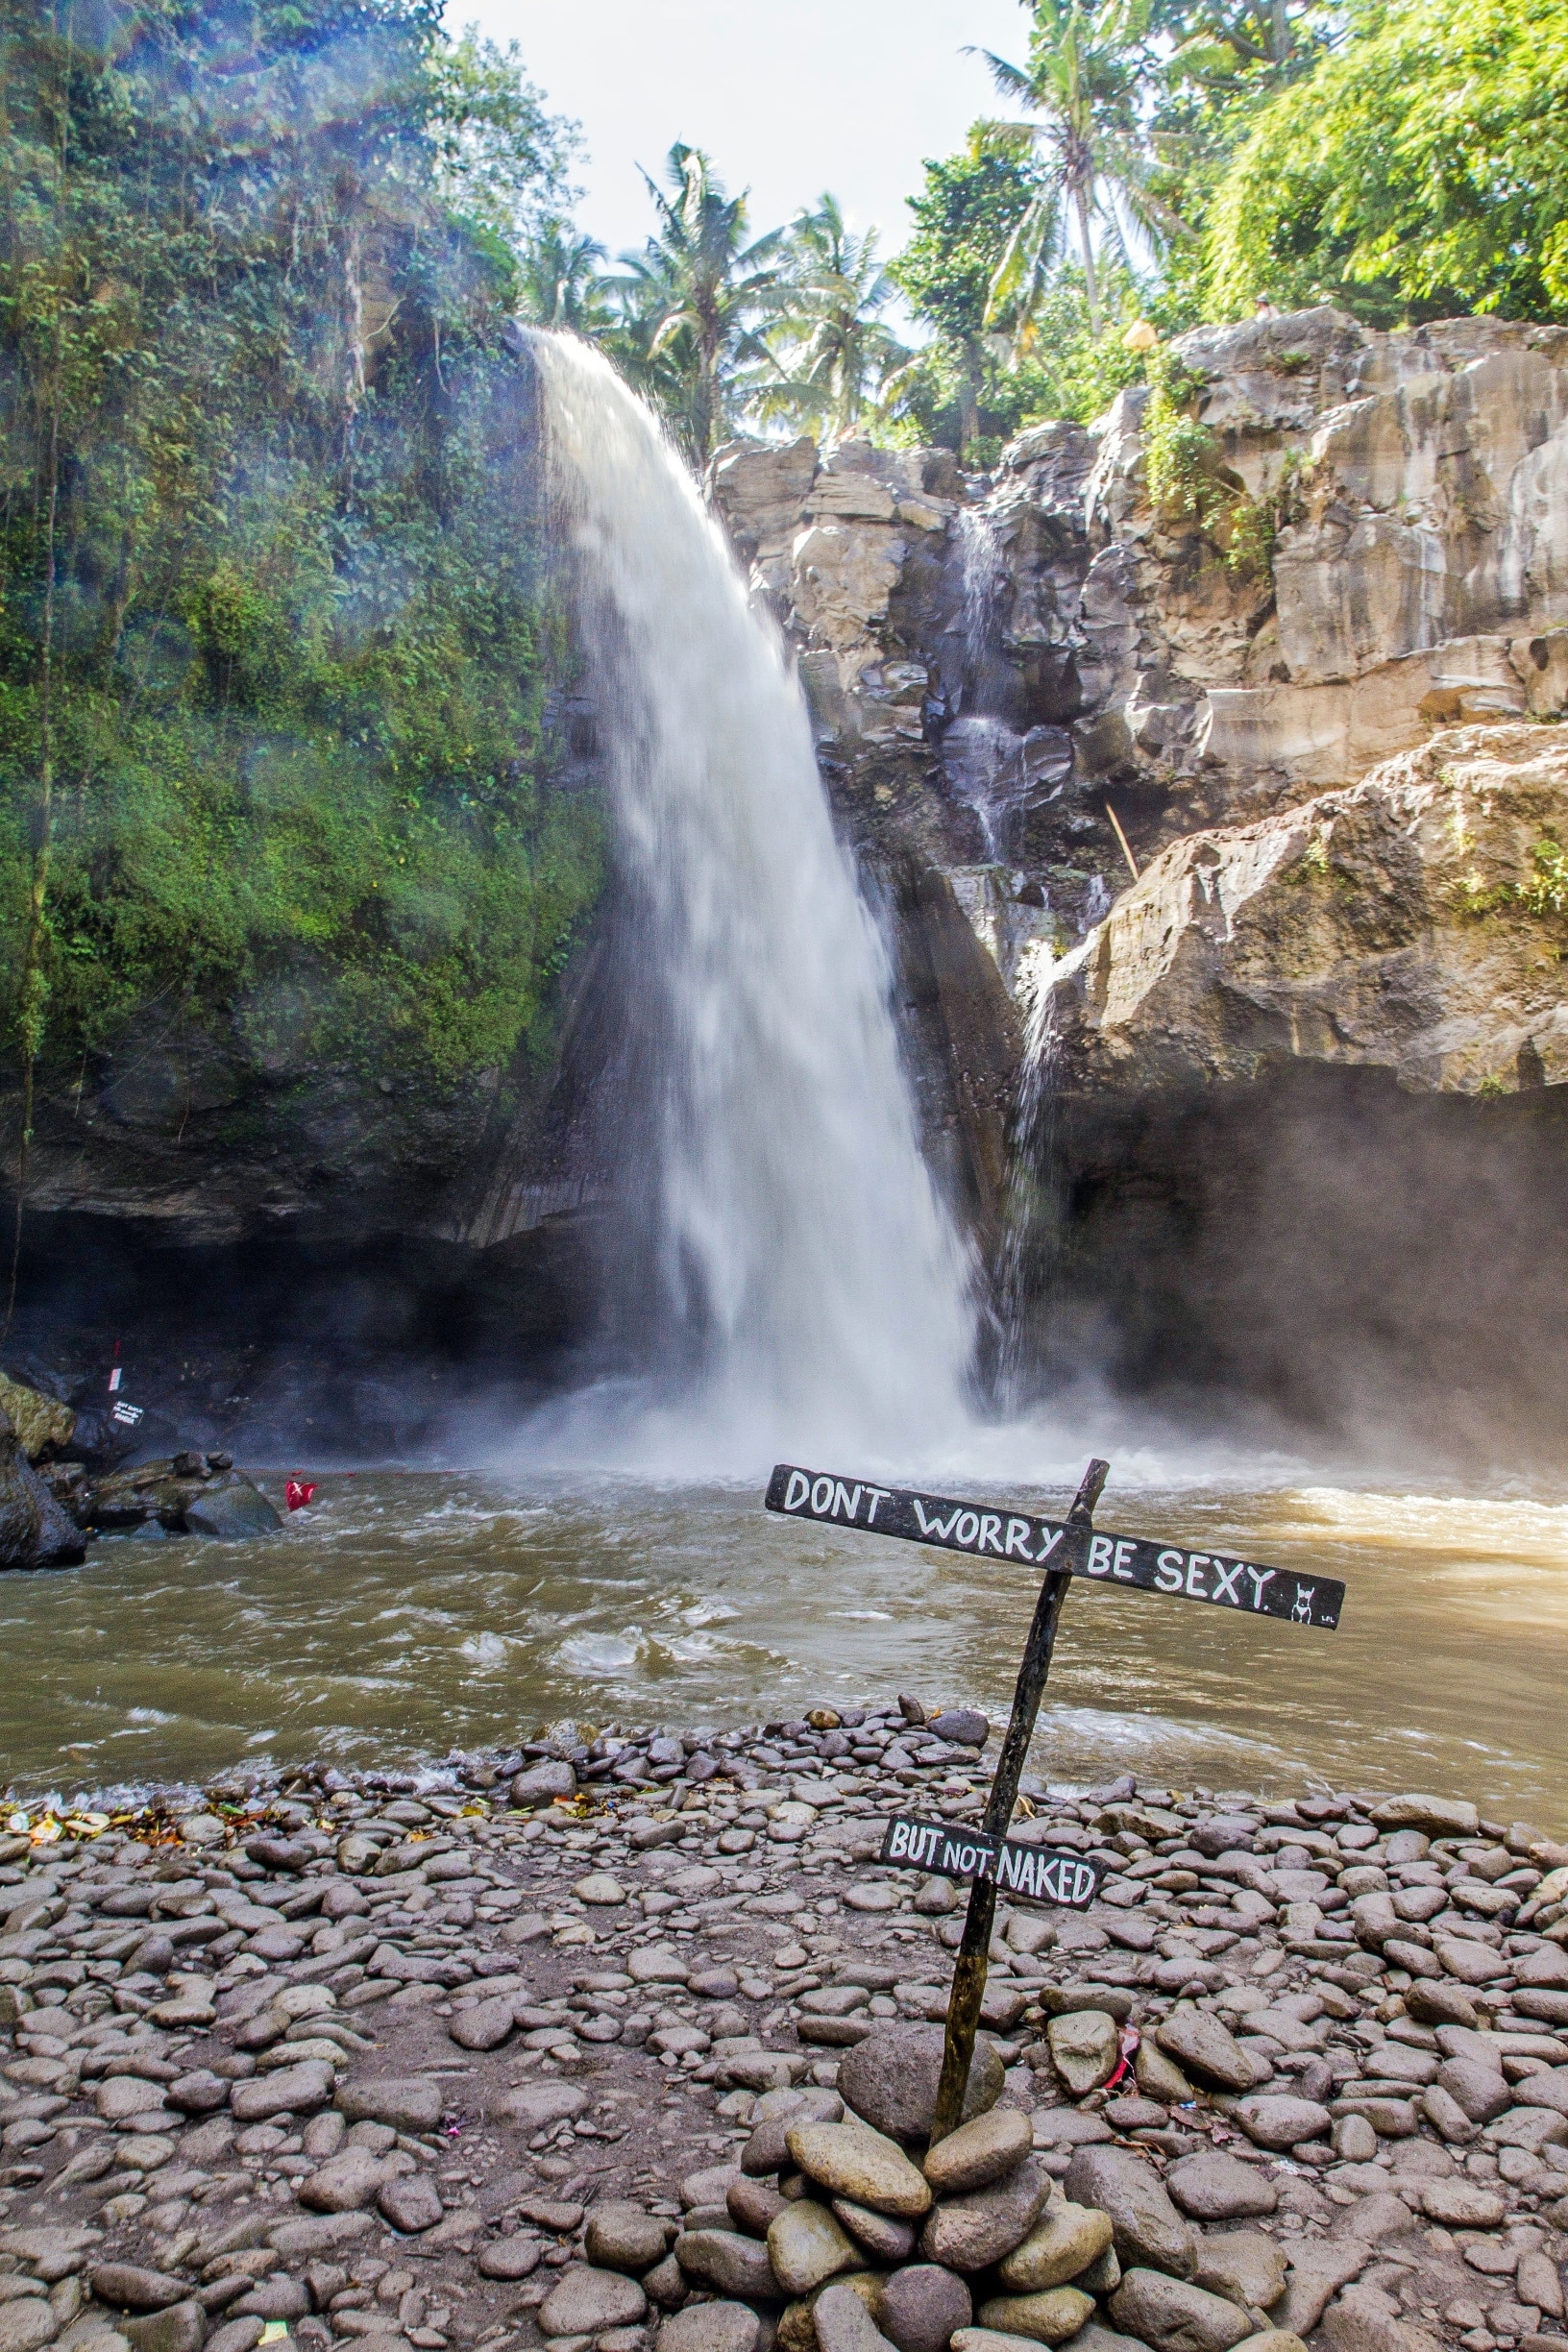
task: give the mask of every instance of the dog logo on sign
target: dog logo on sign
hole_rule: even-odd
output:
[[[1311,1607],[1314,1586],[1297,1583],[1294,1605],[1291,1614],[1293,1622],[1309,1625],[1312,1622]]]

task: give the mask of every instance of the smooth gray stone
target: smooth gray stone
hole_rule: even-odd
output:
[[[971,2324],[973,2302],[968,2282],[950,2270],[934,2264],[913,2264],[894,2271],[884,2283],[880,2308],[881,2330],[900,2352],[944,2352],[954,2330]]]
[[[1189,2280],[1193,2266],[1193,2230],[1176,2209],[1153,2168],[1141,2158],[1115,2146],[1080,2147],[1069,2166],[1064,2183],[1065,2195],[1074,2203],[1096,2206],[1111,2217],[1116,2255],[1127,2269],[1148,2266]]]
[[[895,2139],[924,2139],[930,2134],[945,2036],[941,2025],[890,2025],[877,2027],[846,2054],[840,2067],[838,2089],[846,2106],[873,2127]],[[989,2040],[977,2036],[966,2095],[963,2120],[994,2107],[1004,2086],[1003,2063]]]
[[[1128,2273],[1108,2306],[1116,2325],[1161,2352],[1228,2352],[1254,2332],[1251,2318],[1233,2302],[1186,2281],[1151,2269],[1133,2269]]]

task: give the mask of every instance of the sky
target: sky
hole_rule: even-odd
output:
[[[577,220],[614,255],[643,242],[652,223],[639,164],[656,176],[674,140],[704,148],[731,191],[749,186],[755,232],[779,225],[827,187],[838,196],[853,227],[879,226],[890,256],[906,240],[910,219],[902,200],[919,188],[923,159],[956,151],[975,117],[1002,112],[982,59],[963,55],[966,43],[991,49],[1017,63],[1025,59],[1027,16],[1018,0],[795,0],[784,10],[773,0],[451,0],[446,23],[455,33],[472,21],[498,41],[518,40],[529,76],[545,92],[551,110],[578,120],[586,146],[576,176],[586,191]]]

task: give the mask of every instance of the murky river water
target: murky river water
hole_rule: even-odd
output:
[[[757,1485],[669,1484],[632,1479],[380,1471],[324,1476],[316,1503],[271,1541],[236,1547],[122,1540],[101,1544],[79,1571],[0,1580],[0,1756],[19,1786],[75,1790],[206,1776],[249,1757],[402,1761],[526,1733],[549,1716],[717,1724],[899,1689],[1005,1708],[1034,1595],[1026,1571],[765,1516]],[[1033,1764],[1051,1778],[1085,1780],[1130,1768],[1186,1786],[1290,1789],[1309,1776],[1335,1786],[1433,1787],[1477,1798],[1485,1811],[1568,1829],[1568,1504],[1235,1482],[1182,1487],[1121,1482],[1100,1506],[1101,1523],[1342,1578],[1351,1587],[1340,1631],[1321,1634],[1190,1604],[1077,1584],[1069,1597]],[[970,1480],[947,1491],[1006,1493],[1001,1482]]]

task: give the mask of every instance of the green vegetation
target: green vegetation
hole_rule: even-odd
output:
[[[1556,923],[1568,917],[1568,851],[1551,835],[1543,835],[1531,849],[1531,871],[1526,879],[1508,884],[1487,885],[1476,870],[1463,877],[1458,889],[1460,910],[1478,919],[1520,910],[1538,920]]]
[[[1320,51],[1306,77],[1280,89],[1257,109],[1205,205],[1205,291],[1215,315],[1239,316],[1262,282],[1283,308],[1329,300],[1381,325],[1483,309],[1513,318],[1553,319],[1568,315],[1568,7],[1560,0],[1481,0],[1463,9],[1434,8],[1429,0],[1362,1],[1336,46]]]
[[[2,18],[7,111],[0,129],[0,387],[5,418],[0,520],[0,1012],[12,1067],[62,1086],[135,1033],[292,1074],[317,1059],[447,1085],[550,1041],[553,980],[600,884],[598,812],[542,784],[543,716],[554,628],[538,579],[524,489],[499,463],[519,389],[500,334],[544,217],[564,199],[568,143],[510,60],[475,42],[444,44],[424,9],[394,0],[260,0],[237,59],[230,18],[181,0],[133,0],[99,46],[20,0]]]

